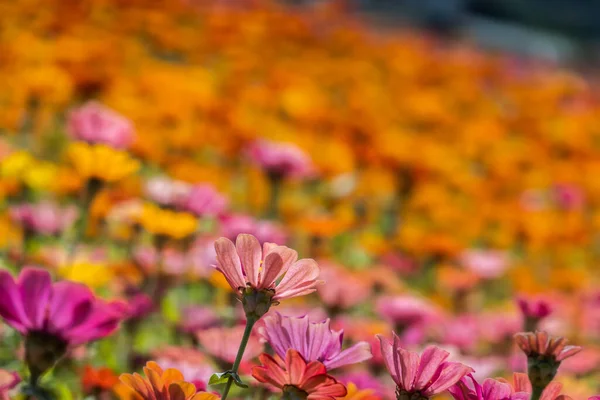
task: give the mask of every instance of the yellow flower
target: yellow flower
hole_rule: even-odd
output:
[[[346,387],[347,387],[347,392],[346,396],[339,398],[345,400],[376,400],[381,399],[376,395],[375,395],[373,390],[369,389],[359,390],[355,384],[351,382],[349,382]]]
[[[142,227],[147,231],[155,235],[162,235],[171,237],[175,239],[181,239],[192,234],[197,229],[197,221],[195,217],[188,213],[162,209],[150,203],[146,203],[143,208],[139,221]]]
[[[114,275],[113,269],[103,264],[94,263],[89,261],[79,261],[69,265],[60,266],[58,273],[64,279],[82,283],[92,288],[96,288],[104,286],[111,281]]]
[[[57,181],[58,169],[56,165],[46,162],[38,162],[32,164],[24,173],[23,180],[30,188],[41,190],[48,190],[54,187]]]
[[[134,159],[125,151],[117,150],[105,145],[92,145],[80,142],[76,142],[69,145],[67,152],[69,160],[80,177],[88,179],[97,179],[108,182],[115,182],[123,179],[135,173],[140,167],[139,162]]]
[[[25,151],[17,151],[4,158],[0,164],[0,168],[1,176],[5,178],[12,178],[21,179],[24,173],[35,163],[35,159],[30,154]]]

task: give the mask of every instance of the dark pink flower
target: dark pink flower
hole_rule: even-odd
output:
[[[540,319],[545,317],[551,314],[552,310],[550,303],[546,298],[537,296],[538,297],[526,296],[518,296],[517,303],[523,315],[527,318],[531,318]]]
[[[286,243],[287,239],[287,235],[284,229],[275,223],[268,221],[258,220],[248,215],[238,214],[230,214],[219,217],[221,232],[219,233],[223,236],[233,240],[240,234],[245,233],[251,234],[257,238],[260,243],[270,242],[273,243]]]
[[[398,337],[394,334],[393,343],[379,334],[381,350],[385,364],[397,387],[397,397],[404,395],[409,398],[414,394],[427,398],[445,391],[455,384],[466,375],[473,372],[471,368],[460,363],[446,361],[449,353],[435,346],[428,346],[420,356],[417,352],[408,351],[400,346]]]
[[[584,206],[585,202],[585,194],[579,186],[571,184],[556,184],[553,188],[553,196],[557,205],[561,208],[567,210],[580,210]]]
[[[483,385],[481,385],[470,375],[468,375],[448,389],[455,400],[529,400],[531,390],[527,391],[515,391],[512,386],[508,383],[489,378],[484,380]]]
[[[141,318],[152,312],[154,308],[154,304],[151,297],[144,293],[138,293],[130,298],[127,303],[127,314],[128,318]]]
[[[329,370],[364,361],[372,357],[370,346],[367,342],[360,342],[342,351],[343,335],[343,330],[333,332],[330,327],[330,320],[314,323],[306,316],[300,318],[283,316],[277,312],[262,319],[259,334],[268,342],[279,357],[284,358],[288,349],[296,349],[307,362],[314,361],[319,361]]]
[[[22,204],[17,206],[11,207],[10,212],[11,219],[19,224],[25,229],[31,232],[44,235],[56,235],[67,229],[73,225],[77,218],[78,214],[76,207],[70,206],[62,208],[50,202],[45,201],[37,204]]]
[[[111,146],[115,148],[124,149],[130,146],[134,139],[134,129],[132,123],[126,118],[121,115],[97,102],[91,101],[84,105],[69,112],[67,124],[67,131],[73,138],[91,143],[101,143]]]
[[[270,174],[285,177],[305,178],[314,174],[314,167],[310,158],[307,154],[298,147],[289,143],[280,143],[264,140],[258,140],[249,146],[248,151],[248,155],[252,161]]]
[[[217,216],[224,212],[229,203],[228,198],[221,194],[210,184],[202,184],[193,186],[187,195],[183,200],[181,204],[182,208],[193,213],[198,216]]]

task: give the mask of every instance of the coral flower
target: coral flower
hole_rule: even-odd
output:
[[[10,215],[12,220],[19,223],[24,229],[30,232],[45,235],[56,235],[72,226],[77,218],[78,213],[76,207],[70,206],[63,209],[52,203],[45,201],[37,204],[22,204],[10,208]]]
[[[155,235],[159,236],[171,237],[175,239],[182,239],[189,236],[195,232],[197,227],[197,221],[195,217],[188,213],[162,209],[150,203],[146,203],[139,218],[140,225],[147,231]]]
[[[118,376],[110,369],[105,367],[96,369],[88,365],[86,365],[83,372],[82,381],[83,390],[86,394],[90,394],[96,390],[111,390],[119,381]]]
[[[367,360],[372,357],[370,346],[367,342],[360,342],[347,349],[342,351],[343,331],[332,331],[330,327],[330,319],[315,324],[306,316],[298,318],[294,317],[282,316],[278,312],[263,318],[263,325],[259,331],[268,342],[279,357],[284,358],[288,349],[296,349],[306,361],[319,361],[329,370]]]
[[[90,180],[94,179],[99,181],[110,182],[114,182],[119,181],[135,173],[140,167],[139,162],[134,159],[125,151],[117,150],[105,145],[91,145],[81,142],[70,144],[67,150],[67,154],[70,161],[75,170],[80,177]]]
[[[343,384],[339,383],[332,377],[327,374],[327,369],[322,363],[315,361],[307,363],[296,350],[290,349],[287,352],[284,360],[275,359],[269,355],[263,353],[259,358],[262,366],[252,368],[252,374],[254,378],[263,383],[267,383],[279,389],[283,392],[282,399],[332,400],[337,397],[342,397],[346,395],[347,391]]]
[[[132,123],[125,117],[106,107],[97,102],[91,101],[84,105],[69,112],[67,124],[67,131],[73,138],[91,143],[100,143],[108,145],[115,148],[124,149],[128,147],[134,139],[134,131]]]
[[[545,332],[535,331],[537,332],[516,333],[515,338],[517,343],[521,349],[529,358],[550,359],[558,363],[578,353],[583,349],[579,346],[567,345],[567,339],[563,337],[554,337],[549,335]]]
[[[0,369],[0,400],[11,400],[8,392],[21,382],[21,378],[19,376],[16,372],[10,372],[4,369]]]
[[[119,379],[127,386],[140,396],[144,400],[215,400],[219,397],[211,393],[201,392],[197,393],[196,388],[193,384],[185,381],[181,372],[175,369],[169,369],[163,370],[156,362],[149,361],[144,369],[145,378],[136,373],[132,374],[122,374]]]
[[[401,348],[399,344],[399,338],[394,334],[393,343],[379,334],[381,351],[387,368],[397,386],[396,392],[398,400],[410,399],[415,394],[425,399],[443,392],[452,386],[469,373],[474,372],[471,368],[460,363],[446,361],[449,353],[435,346],[428,346],[421,355]]]
[[[297,260],[298,256],[297,252],[285,246],[278,246],[272,243],[264,243],[262,250],[258,240],[254,236],[246,234],[240,234],[237,238],[235,246],[228,238],[220,238],[215,243],[215,248],[217,255],[217,270],[223,274],[232,288],[240,294],[242,290],[259,293],[264,293],[273,303],[282,299],[305,295],[315,291],[317,285],[322,282],[318,280],[319,268],[316,262],[311,259],[303,259]],[[247,298],[246,293],[241,298]],[[269,309],[263,310],[262,315]]]
[[[280,143],[263,140],[259,140],[250,145],[248,152],[250,158],[253,162],[261,167],[271,175],[283,177],[292,177],[301,178],[309,176],[314,173],[314,167],[308,155],[295,145],[286,143]]]
[[[0,314],[8,324],[26,337],[26,360],[35,379],[56,362],[65,352],[67,348],[105,337],[114,331],[123,317],[124,305],[114,302],[108,303],[96,298],[86,286],[68,281],[53,283],[47,270],[26,267],[21,272],[17,281],[6,271],[0,271]]]
[[[199,331],[195,334],[198,340],[206,352],[215,358],[229,363],[233,363],[237,355],[238,347],[230,345],[233,343],[240,343],[244,333],[244,326],[236,326],[231,328],[217,327]],[[259,355],[262,351],[263,347],[257,336],[252,335],[249,339],[248,344],[244,353],[243,360],[248,361]]]

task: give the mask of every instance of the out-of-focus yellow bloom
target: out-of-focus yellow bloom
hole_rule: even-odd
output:
[[[146,203],[143,208],[139,222],[144,229],[154,235],[158,235],[167,236],[176,239],[182,239],[194,233],[197,227],[197,220],[193,215],[186,212],[181,212],[170,210],[166,210],[150,203]]]
[[[115,182],[125,178],[135,173],[140,167],[139,162],[131,157],[127,152],[114,149],[108,146],[99,144],[94,145],[79,142],[70,144],[67,150],[68,157],[78,175],[86,179],[96,179],[107,182]]]
[[[350,382],[346,385],[347,391],[347,395],[339,399],[348,400],[377,400],[381,398],[375,395],[373,390],[369,389],[359,390],[355,384]]]
[[[18,151],[9,155],[2,160],[0,164],[0,169],[2,177],[7,178],[22,179],[23,176],[35,162],[34,157],[29,153],[25,151]]]
[[[48,190],[53,188],[57,182],[58,168],[56,165],[48,162],[39,162],[31,164],[24,174],[23,179],[26,184],[33,189],[42,190]]]
[[[58,273],[64,279],[82,283],[93,288],[97,288],[102,287],[109,283],[114,276],[114,271],[108,266],[104,264],[87,261],[81,261],[59,267]]]

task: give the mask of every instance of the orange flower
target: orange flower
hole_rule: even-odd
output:
[[[109,368],[100,368],[96,369],[86,364],[82,378],[82,384],[85,393],[92,393],[95,389],[110,390],[119,382],[117,375]]]
[[[215,400],[219,398],[217,395],[205,392],[196,392],[195,386],[191,383],[185,381],[181,372],[175,369],[168,369],[163,371],[155,362],[151,361],[146,364],[143,370],[146,378],[136,373],[132,374],[122,374],[119,379],[143,400]],[[128,397],[121,397],[121,399],[128,399]]]

